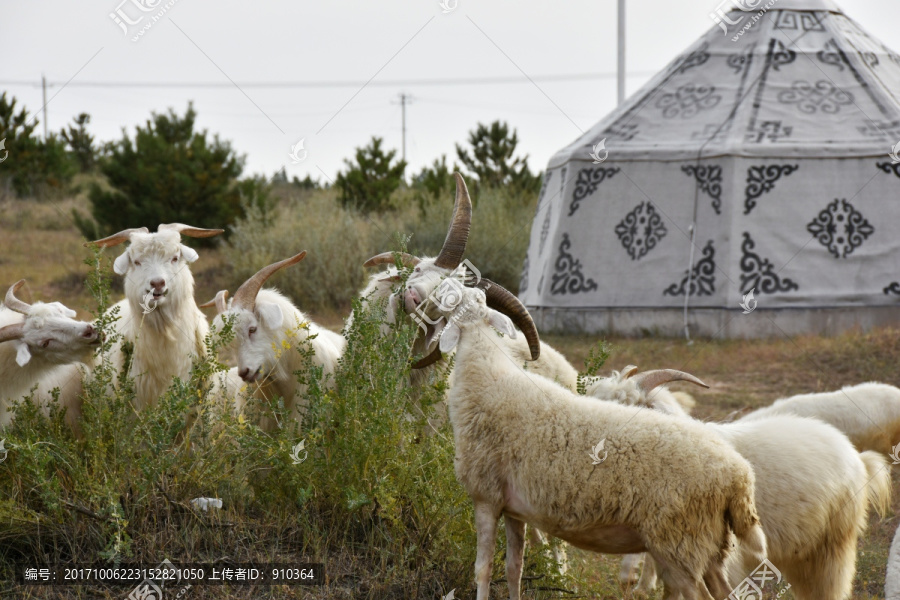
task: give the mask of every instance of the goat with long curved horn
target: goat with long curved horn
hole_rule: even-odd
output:
[[[27,303],[17,298],[14,294],[26,283],[26,279],[21,279],[8,289],[4,301],[4,305],[8,308],[16,312],[27,315],[32,307]]]
[[[13,340],[21,339],[24,334],[24,323],[15,323],[17,324],[8,325],[0,328],[0,343]]]
[[[531,316],[516,296],[498,284],[487,279],[483,278],[474,286],[485,292],[487,306],[509,317],[512,321],[522,332],[528,344],[533,362],[538,360],[540,356],[540,338],[535,324]],[[440,360],[442,356],[441,349],[437,348],[428,355],[412,364],[412,368],[419,369],[429,366]]]
[[[254,275],[242,284],[234,294],[232,305],[241,307],[250,311],[254,311],[256,297],[267,279],[276,272],[281,269],[299,262],[306,256],[306,250],[290,258],[269,265],[261,269]]]
[[[132,233],[149,233],[148,227],[141,227],[139,228],[134,228],[126,229],[104,238],[98,240],[86,242],[82,245],[87,246],[97,246],[103,248],[115,246],[129,241],[130,237]]]
[[[197,306],[200,308],[206,308],[215,307],[217,311],[217,314],[221,314],[227,310],[227,300],[230,293],[226,290],[220,290],[213,299]]]
[[[391,252],[384,252],[368,259],[363,265],[366,268],[378,266],[384,264],[394,265],[395,261],[394,257],[395,253]],[[401,264],[406,267],[414,267],[422,260],[418,257],[404,252],[400,253],[401,260]]]
[[[195,227],[179,223],[172,223],[168,224],[160,224],[156,231],[173,230],[188,237],[199,238],[207,238],[224,233],[224,229],[207,229]]]
[[[461,174],[455,171],[454,176],[456,180],[456,198],[452,220],[448,232],[441,250],[435,261],[435,266],[452,270],[458,267],[462,260],[465,250],[471,225],[472,211],[472,206],[466,184]]]
[[[660,369],[643,372],[632,376],[631,378],[643,392],[648,393],[660,385],[677,381],[686,381],[705,388],[709,388],[709,386],[696,377],[690,374],[679,370],[671,369]]]

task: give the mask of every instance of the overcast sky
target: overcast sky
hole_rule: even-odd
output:
[[[130,134],[152,114],[172,108],[181,114],[192,99],[201,126],[229,141],[248,159],[246,172],[270,175],[284,165],[289,175],[333,178],[356,147],[366,144],[373,135],[382,136],[389,148],[401,148],[401,91],[413,97],[407,109],[407,158],[413,173],[442,154],[455,159],[454,143],[463,142],[477,123],[503,119],[518,130],[521,151],[528,154],[533,170],[542,170],[550,157],[616,106],[616,0],[572,0],[561,2],[494,0],[443,0],[451,11],[444,13],[439,0],[249,2],[178,0],[136,41],[130,41],[170,0],[40,0],[0,0],[0,90],[7,90],[32,112],[41,108],[41,74],[52,84],[48,91],[48,123],[56,131],[82,111],[91,114],[91,131],[102,141],[120,138],[123,126]],[[629,0],[627,32],[628,95],[713,25],[709,15],[719,1]],[[844,11],[893,50],[900,51],[900,2],[893,0],[843,0]],[[109,15],[117,9],[130,20],[145,17],[125,33]],[[308,154],[302,162],[293,165],[289,150],[302,138]],[[605,77],[553,82],[552,77],[605,73]],[[304,83],[311,87],[255,87],[253,83]],[[427,81],[474,80],[494,83],[436,85]],[[139,87],[144,84],[181,82],[183,87]],[[136,6],[142,2],[156,8],[143,14]],[[191,87],[198,83],[224,85],[220,87]]]

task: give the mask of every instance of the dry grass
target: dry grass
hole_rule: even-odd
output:
[[[767,404],[776,398],[802,392],[829,390],[872,379],[899,386],[900,331],[887,329],[864,334],[852,333],[835,338],[799,337],[794,339],[709,341],[699,339],[689,346],[681,339],[610,339],[614,349],[606,368],[618,369],[633,363],[643,368],[672,367],[695,373],[712,386],[709,390],[690,389],[698,403],[695,414],[699,419],[718,420]],[[72,208],[85,208],[83,196],[40,204],[32,201],[0,200],[0,228],[5,250],[0,260],[0,288],[4,289],[20,278],[26,277],[31,300],[60,300],[86,316],[89,302],[83,283],[88,268],[81,262],[89,254],[81,247],[82,239],[69,216]],[[859,549],[858,568],[853,597],[864,600],[881,599],[889,543],[899,520],[895,517],[883,520],[873,516]],[[190,590],[189,598],[347,598],[355,596],[353,584],[337,584],[325,590],[302,588],[229,589],[218,587],[198,587]],[[220,249],[204,250],[194,268],[198,300],[205,300],[233,280],[232,269]],[[570,550],[573,568],[594,581],[607,581],[602,598],[630,597],[616,583],[619,559]],[[22,588],[9,589],[0,583],[0,598],[122,598],[124,589]],[[544,340],[559,349],[579,368],[596,338],[548,336]],[[341,576],[366,578],[363,565],[351,556],[329,557],[332,580]],[[324,324],[339,330],[344,316],[340,308],[311,315]],[[900,472],[894,469],[894,515],[900,513]],[[222,537],[223,555],[228,553],[229,540]],[[472,594],[458,592],[457,596],[465,598]]]

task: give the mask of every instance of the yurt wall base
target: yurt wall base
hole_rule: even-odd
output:
[[[900,306],[861,307],[758,309],[746,315],[739,309],[723,309],[699,308],[690,310],[688,320],[691,337],[706,338],[770,338],[803,335],[834,336],[852,330],[868,331],[874,328],[892,326],[900,327]],[[540,308],[528,307],[541,333],[554,333],[598,335],[684,337],[684,314],[682,309],[578,309]]]

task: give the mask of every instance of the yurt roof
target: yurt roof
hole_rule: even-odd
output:
[[[604,139],[611,160],[682,160],[718,156],[778,157],[793,158],[886,156],[900,137],[900,56],[862,29],[831,0],[731,0],[755,10],[727,12],[726,25],[714,24],[705,34],[615,110],[550,160],[551,169],[574,160],[589,161],[592,148]]]

